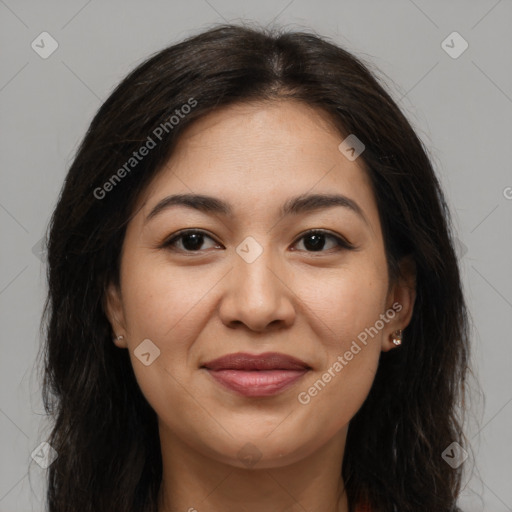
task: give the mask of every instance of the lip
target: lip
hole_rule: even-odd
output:
[[[268,352],[261,354],[235,353],[220,357],[201,366],[220,384],[229,389],[245,396],[254,397],[271,396],[290,387],[312,368],[301,360],[289,355],[273,352]]]
[[[203,364],[202,366],[210,370],[241,370],[245,371],[262,370],[302,370],[311,368],[304,361],[292,356],[275,352],[269,352],[258,354],[252,354],[240,352],[226,355]]]
[[[305,369],[301,371],[293,370],[248,371],[238,370],[206,370],[218,382],[225,387],[242,395],[249,397],[260,397],[271,396],[290,387],[308,371]]]

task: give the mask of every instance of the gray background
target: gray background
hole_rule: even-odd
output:
[[[261,0],[257,2],[224,0],[151,1],[32,1],[0,0],[1,73],[0,78],[1,159],[0,222],[2,240],[0,282],[1,346],[0,375],[0,512],[43,511],[45,470],[33,461],[30,454],[48,435],[40,394],[40,377],[34,365],[40,341],[38,331],[45,292],[45,266],[38,247],[72,158],[95,112],[124,75],[149,54],[202,29],[223,21],[250,20],[264,24],[272,22],[296,29],[311,28],[331,38],[384,72],[389,89],[428,148],[453,212],[466,291],[473,321],[473,363],[485,400],[476,392],[468,432],[473,450],[465,464],[467,475],[460,503],[468,511],[512,511],[512,380],[511,376],[512,284],[511,255],[512,221],[512,72],[510,62],[512,46],[512,5],[510,0],[456,1],[397,0],[393,1]],[[60,46],[52,55],[43,60],[30,45],[44,30],[50,33]],[[440,43],[455,30],[470,44],[456,60],[447,54]]]

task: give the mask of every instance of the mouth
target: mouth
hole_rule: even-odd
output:
[[[258,397],[271,396],[283,391],[293,385],[311,369],[309,365],[297,358],[283,354],[272,352],[255,355],[244,353],[236,353],[227,355],[211,361],[201,366],[218,383],[224,387],[239,394],[250,397]]]

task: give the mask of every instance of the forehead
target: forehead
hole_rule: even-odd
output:
[[[297,101],[278,101],[240,104],[220,109],[192,123],[182,134],[171,157],[149,186],[142,201],[146,215],[153,206],[169,194],[198,193],[217,197],[231,204],[235,215],[263,218],[278,212],[289,197],[305,194],[342,194],[357,202],[375,230],[378,225],[378,215],[370,179],[361,158],[351,162],[337,149],[343,138],[326,113]]]

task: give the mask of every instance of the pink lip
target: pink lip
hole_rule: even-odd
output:
[[[222,385],[245,396],[254,397],[270,396],[285,389],[290,386],[307,372],[307,369],[300,370],[256,370],[252,371],[234,370],[208,370],[208,373]]]
[[[273,351],[261,354],[233,353],[216,359],[202,365],[215,380],[227,388],[246,396],[256,397],[270,396],[289,387],[312,368],[300,359]]]

